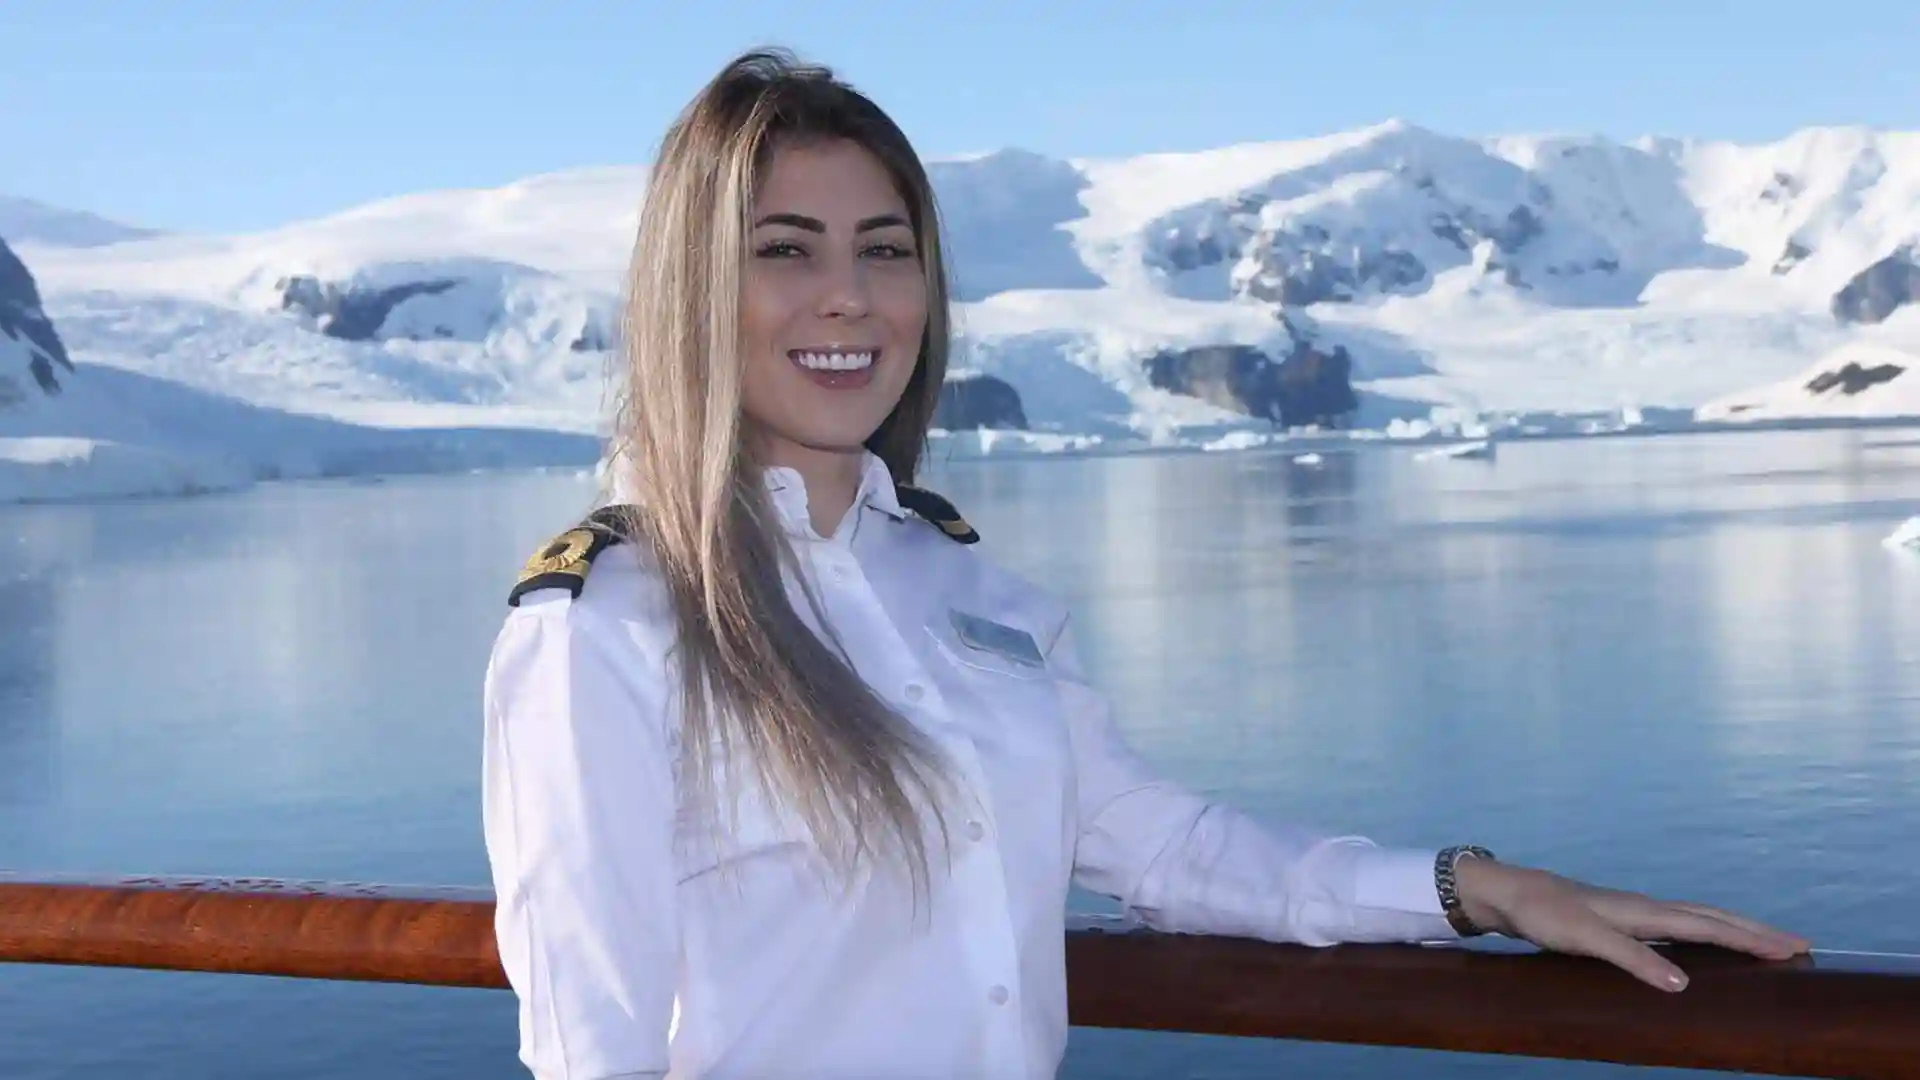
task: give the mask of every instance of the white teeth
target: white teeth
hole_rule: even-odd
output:
[[[794,354],[799,363],[803,366],[815,370],[857,370],[866,368],[873,363],[874,355],[870,350],[861,352],[802,352]]]

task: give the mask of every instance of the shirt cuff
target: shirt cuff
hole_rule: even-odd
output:
[[[1377,922],[1395,936],[1421,942],[1458,942],[1462,936],[1444,914],[1433,869],[1439,851],[1369,847],[1355,849],[1352,882],[1354,904],[1365,924]]]
[[[1358,907],[1444,917],[1435,877],[1434,866],[1438,851],[1365,847],[1355,851],[1354,872],[1354,901]]]

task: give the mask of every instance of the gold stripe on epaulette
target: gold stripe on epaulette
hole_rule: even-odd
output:
[[[577,599],[581,594],[594,562],[606,548],[623,541],[618,512],[613,508],[603,508],[588,517],[586,521],[558,535],[535,551],[525,562],[508,596],[509,606],[517,606],[522,595],[548,588],[562,588]]]
[[[570,571],[572,567],[585,561],[585,557],[591,550],[596,537],[593,529],[583,526],[572,529],[558,537],[527,560],[518,581],[524,582],[544,574]]]

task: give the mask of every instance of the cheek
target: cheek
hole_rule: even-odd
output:
[[[765,273],[747,273],[742,287],[741,322],[744,341],[750,353],[763,352],[777,336],[784,317],[778,282]]]
[[[741,337],[739,358],[744,397],[743,406],[751,413],[758,413],[777,403],[781,396],[780,385],[785,358],[779,348],[790,313],[790,305],[785,302],[778,282],[763,274],[749,274],[743,284],[740,314]]]
[[[876,289],[876,299],[888,324],[899,336],[910,339],[916,347],[926,326],[928,300],[924,279],[917,275],[902,274],[896,279],[887,281],[883,287]]]

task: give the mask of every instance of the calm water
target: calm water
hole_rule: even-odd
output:
[[[1920,443],[1887,432],[1722,436],[1509,445],[1496,463],[1421,463],[1399,449],[1330,456],[1316,468],[1271,455],[954,464],[937,474],[1003,558],[1077,601],[1089,652],[1139,746],[1174,775],[1254,809],[1415,845],[1481,840],[1506,856],[1617,884],[1736,906],[1848,949],[1920,949],[1920,560],[1882,550],[1877,541],[1920,505]],[[478,678],[514,571],[535,542],[570,522],[592,493],[568,476],[512,475],[267,488],[231,497],[86,507],[0,509],[0,866],[50,872],[239,874],[457,884],[487,881],[476,810]],[[0,1077],[517,1078],[509,994],[190,975],[0,967]],[[1614,1069],[1407,1052],[1081,1031],[1069,1055],[1069,1077],[1598,1076]]]

